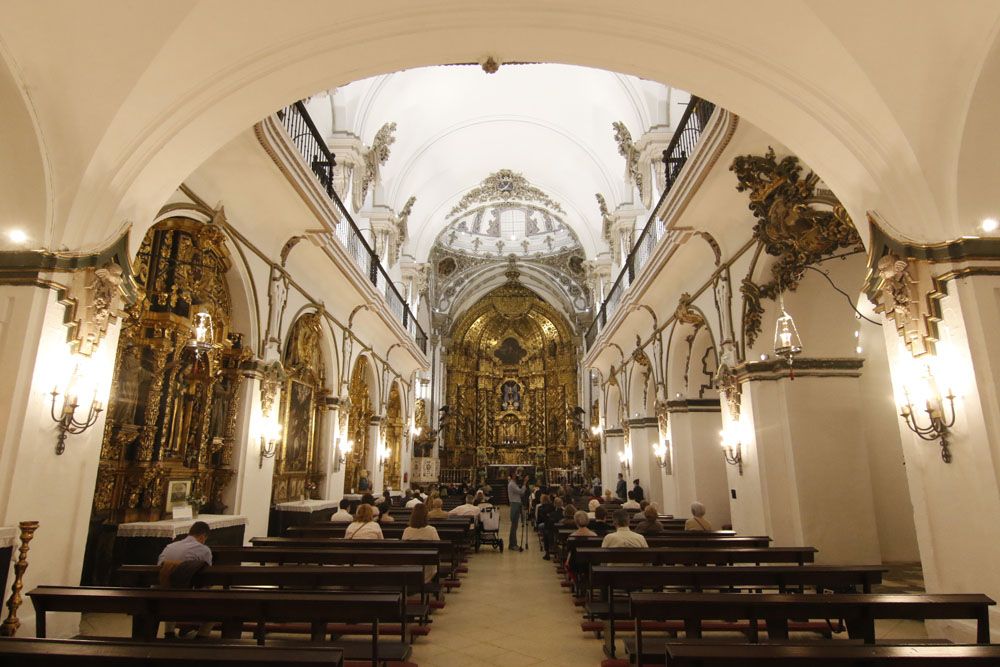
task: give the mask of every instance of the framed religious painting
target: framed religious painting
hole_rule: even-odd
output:
[[[192,480],[172,480],[168,482],[166,496],[165,513],[169,515],[175,507],[186,505],[191,492],[192,484]]]
[[[283,473],[298,472],[306,472],[314,433],[314,387],[292,378],[287,384],[283,397],[284,407],[284,436],[281,469]]]

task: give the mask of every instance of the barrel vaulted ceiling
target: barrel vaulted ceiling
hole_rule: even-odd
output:
[[[678,120],[690,95],[662,84],[608,71],[567,65],[503,65],[498,72],[489,75],[477,66],[442,66],[413,69],[358,81],[312,98],[308,104],[321,132],[353,134],[367,145],[384,123],[395,122],[397,126],[389,160],[381,169],[381,185],[376,191],[376,201],[400,211],[410,196],[418,197],[409,218],[410,253],[417,261],[425,261],[437,237],[454,220],[449,214],[462,197],[491,174],[505,168],[521,174],[563,208],[565,222],[591,258],[601,251],[601,218],[594,193],[603,193],[611,209],[637,201],[625,179],[625,161],[619,154],[612,123],[622,121],[636,141],[651,127],[668,127]]]

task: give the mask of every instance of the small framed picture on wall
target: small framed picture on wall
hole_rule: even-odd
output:
[[[168,514],[176,507],[186,505],[192,486],[192,480],[171,480],[168,484],[165,510]]]

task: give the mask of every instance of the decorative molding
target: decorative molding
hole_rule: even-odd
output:
[[[360,186],[355,192],[359,194],[355,199],[355,210],[359,209],[365,200],[369,187],[378,183],[379,179],[380,166],[385,165],[390,157],[390,147],[395,141],[394,134],[397,126],[395,122],[387,122],[377,131],[370,147],[364,154],[364,172],[362,176]]]
[[[625,159],[625,179],[627,183],[634,184],[642,193],[643,189],[643,178],[640,168],[640,151],[633,139],[630,132],[622,121],[614,121],[612,125],[614,132],[614,139],[617,145],[619,154]]]
[[[691,306],[693,298],[689,293],[685,292],[681,294],[674,315],[675,320],[680,324],[692,325],[697,329],[705,324],[705,318],[699,311]]]
[[[742,155],[735,158],[730,167],[738,179],[737,192],[749,191],[749,207],[757,220],[752,233],[767,254],[778,258],[771,268],[771,280],[762,284],[755,284],[751,274],[744,278],[742,288],[746,305],[743,331],[747,348],[751,347],[760,333],[763,298],[775,298],[784,290],[796,290],[806,268],[842,248],[862,250],[863,244],[851,220],[842,205],[830,195],[817,192],[818,176],[812,172],[801,179],[802,168],[796,155],[788,155],[778,161],[772,147],[764,156]]]
[[[718,370],[715,377],[715,383],[726,402],[730,417],[734,420],[739,420],[741,409],[741,398],[742,392],[741,381],[738,376],[736,369],[731,368],[727,363],[723,362],[719,366]]]
[[[67,337],[73,351],[84,356],[90,356],[94,353],[107,332],[108,326],[122,314],[123,300],[122,296],[123,270],[118,264],[110,262],[99,268],[90,267],[73,273],[70,287],[59,292],[59,301],[66,309],[64,320],[68,328]]]
[[[822,358],[796,357],[795,361],[794,372],[795,377],[860,377],[864,361],[860,358]],[[748,381],[770,381],[783,379],[791,377],[791,368],[786,360],[778,358],[746,362],[736,369],[736,377],[739,382]]]
[[[502,169],[489,175],[477,186],[464,195],[457,205],[449,212],[447,217],[451,218],[467,210],[477,204],[499,201],[505,202],[516,201],[539,203],[553,211],[565,214],[561,206],[540,189],[531,185],[529,181],[521,174],[508,169]]]
[[[721,412],[721,399],[716,399],[688,398],[684,399],[670,400],[666,402],[666,411],[669,413],[684,413],[697,412],[716,413]]]

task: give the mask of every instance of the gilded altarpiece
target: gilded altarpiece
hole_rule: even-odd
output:
[[[368,457],[369,431],[373,415],[373,410],[370,396],[369,377],[371,372],[367,357],[362,356],[358,358],[350,378],[349,391],[350,408],[349,415],[349,438],[353,444],[351,451],[346,458],[345,481],[345,490],[352,492],[360,488],[359,483],[363,472],[370,473],[365,467]],[[366,477],[370,480],[370,474]]]
[[[578,434],[572,426],[572,413],[577,404],[577,353],[569,325],[559,313],[536,294],[519,283],[515,273],[507,283],[490,293],[468,311],[453,327],[447,357],[447,379],[446,400],[454,420],[444,434],[443,468],[479,468],[489,464],[531,464],[540,468],[566,468],[579,464]]]
[[[387,407],[385,426],[385,438],[386,446],[389,450],[389,455],[385,463],[383,483],[386,488],[397,489],[402,488],[402,466],[404,427],[402,408],[402,403],[397,384],[393,383],[390,392]]]
[[[276,503],[313,497],[324,477],[320,470],[319,448],[322,441],[322,413],[324,409],[326,372],[320,347],[321,327],[320,316],[315,313],[308,313],[299,317],[290,329],[282,360],[288,378],[282,391],[280,411],[283,437],[277,453],[272,486],[272,502]]]
[[[239,367],[251,354],[243,347],[241,334],[231,331],[231,300],[225,276],[231,264],[221,228],[187,218],[169,218],[150,229],[140,247],[133,269],[140,297],[126,312],[121,331],[96,481],[87,558],[90,568],[105,560],[115,526],[125,522],[158,520],[166,517],[167,489],[170,481],[191,482],[190,496],[204,500],[203,512],[224,513],[223,492],[235,474],[232,466],[243,377]],[[192,346],[194,320],[199,313],[209,313],[212,323],[205,346]]]

